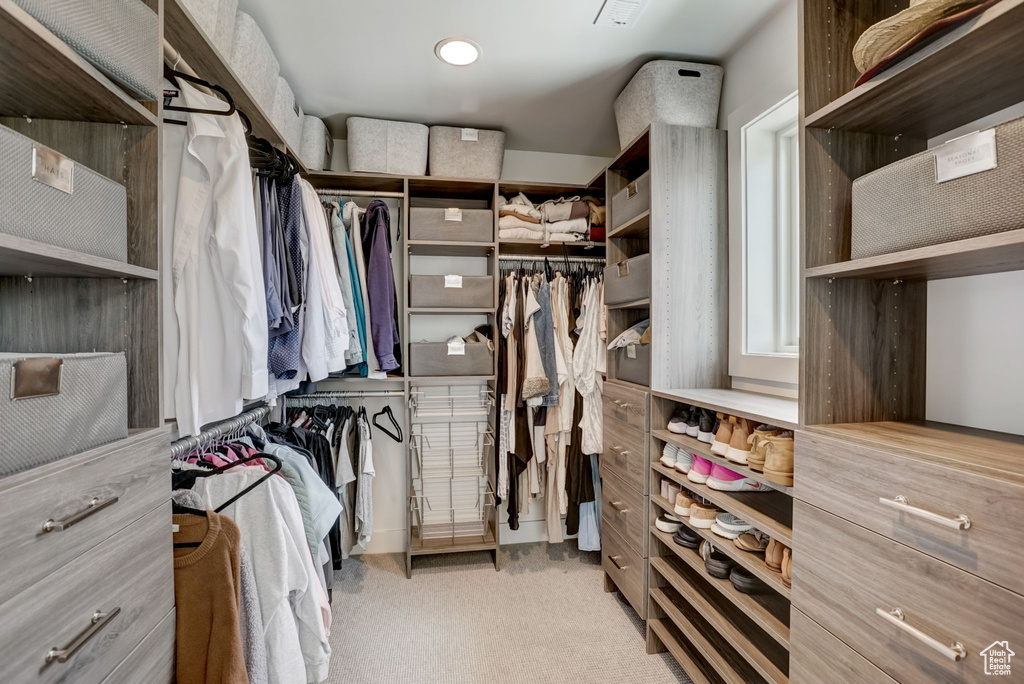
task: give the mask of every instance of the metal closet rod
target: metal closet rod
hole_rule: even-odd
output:
[[[554,267],[559,263],[564,263],[567,258],[570,263],[586,263],[603,264],[606,262],[605,258],[599,257],[588,257],[570,256],[566,257],[561,254],[553,254],[549,256],[523,256],[503,254],[499,256],[499,261],[516,262],[541,262],[548,260]]]
[[[235,417],[216,424],[195,436],[188,436],[175,441],[171,445],[172,456],[176,457],[187,453],[194,449],[230,434],[234,433],[251,424],[257,422],[270,413],[270,406],[261,406],[242,413]]]
[[[297,401],[338,398],[386,397],[404,397],[404,390],[345,390],[343,391],[326,391],[303,395],[288,395],[284,396],[285,401]]]
[[[353,197],[388,198],[399,198],[404,199],[405,192],[387,191],[351,190],[321,189],[316,190],[320,196]]]

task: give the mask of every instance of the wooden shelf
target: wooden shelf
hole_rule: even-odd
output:
[[[116,123],[151,126],[159,125],[157,117],[30,15],[10,0],[0,0],[0,62],[5,66],[0,71],[0,115],[31,118]],[[158,46],[153,45],[153,61],[159,58]]]
[[[466,384],[492,381],[496,379],[496,375],[452,376],[408,376],[407,378],[411,384],[422,384],[426,385],[435,384]]]
[[[488,528],[487,532],[481,536],[474,536],[434,539],[425,540],[412,536],[410,540],[410,552],[412,556],[483,551],[496,551],[498,547],[492,529]]]
[[[788,651],[790,644],[790,628],[778,615],[790,615],[790,603],[777,594],[770,592],[763,594],[746,594],[736,589],[730,580],[716,578],[707,573],[703,560],[695,550],[682,547],[672,541],[672,536],[653,527],[651,531],[665,546],[670,548],[677,561],[668,558],[650,557],[650,564],[667,578],[667,569],[659,566],[667,566],[672,567],[675,562],[682,562],[704,577],[709,585],[713,587],[727,599],[739,608],[767,634]],[[750,554],[757,559],[760,554]]]
[[[554,258],[563,253],[563,246],[570,256],[591,256],[603,259],[605,243],[588,241],[567,243],[555,242],[547,244],[537,240],[517,239],[499,239],[499,252],[504,255],[546,255]]]
[[[711,590],[706,583],[691,582],[668,564],[664,559],[655,557],[650,559],[651,565],[671,586],[680,597],[684,600],[728,643],[770,684],[788,684],[788,677],[764,652],[769,649],[756,644],[748,632],[740,628],[737,622],[744,623],[750,618],[734,605],[722,604],[722,597]],[[788,662],[788,654],[770,641],[778,655],[785,655]],[[651,592],[665,589],[652,588]],[[702,569],[699,574],[707,575]]]
[[[410,255],[474,257],[485,257],[491,255],[495,249],[494,243],[490,242],[424,241],[415,241],[411,240],[407,242]]]
[[[312,170],[306,174],[307,180],[318,190],[331,190],[332,188],[342,190],[357,190],[373,192],[404,192],[405,177],[400,175],[353,172],[340,172],[321,170]]]
[[[543,201],[549,198],[580,196],[587,195],[588,186],[568,184],[523,181],[499,181],[499,194],[507,199],[511,199],[519,193],[523,193],[532,201],[536,198]]]
[[[799,428],[798,407],[798,400],[730,389],[672,389],[652,391],[654,396],[679,402],[695,405],[715,411],[746,418],[778,427],[793,430]]]
[[[722,509],[739,517],[765,533],[792,548],[792,499],[785,494],[776,491],[724,492],[712,489],[706,485],[692,482],[684,475],[673,468],[667,468],[656,460],[651,466],[659,475],[670,479]]]
[[[650,297],[621,304],[611,305],[607,305],[607,309],[612,310],[641,309],[649,309],[651,305],[651,300]]]
[[[474,199],[485,200],[490,207],[495,197],[496,181],[475,179],[453,178],[430,176],[418,176],[416,177],[407,177],[409,192],[409,196],[454,199]]]
[[[158,271],[83,253],[11,235],[0,233],[0,275],[11,276],[63,277],[98,278],[158,279],[159,275]]]
[[[792,496],[792,487],[786,486],[772,482],[765,477],[763,473],[758,473],[745,466],[733,462],[723,457],[710,453],[710,446],[694,438],[684,435],[679,435],[666,430],[653,430],[651,434],[657,439],[677,446],[690,453],[694,453],[708,460],[752,479],[769,488],[783,493]]]
[[[639,384],[624,380],[609,377],[605,381],[614,384],[630,389],[646,392],[650,391],[649,386]]]
[[[898,278],[912,280],[934,280],[1018,270],[1024,269],[1024,228],[1001,233],[876,256],[863,258],[805,269],[804,277],[871,278]]]
[[[667,615],[694,647],[726,682],[757,682],[761,679],[758,674],[738,652],[732,643],[713,629],[708,629],[706,625],[698,625],[687,616],[682,606],[663,588],[652,588],[649,595],[654,601]],[[678,594],[673,589],[672,594]],[[686,601],[681,596],[680,601]]]
[[[900,455],[956,468],[969,469],[980,474],[1024,485],[1024,437],[1010,434],[953,425],[932,421],[918,422],[873,422],[810,426],[806,430],[853,441]]]
[[[939,135],[1024,100],[1024,0],[1004,0],[972,20],[954,29],[874,78],[806,117],[806,126],[883,134],[899,134],[923,140]]]
[[[494,307],[486,308],[465,308],[451,307],[449,308],[409,308],[407,313],[419,315],[492,315],[496,312]]]
[[[633,238],[648,239],[650,230],[651,212],[647,210],[636,217],[625,223],[607,234],[607,238]]]
[[[676,660],[694,684],[718,684],[725,681],[710,666],[707,662],[693,647],[669,618],[648,619],[648,628],[665,646],[668,651]]]
[[[357,376],[346,376],[329,374],[328,378],[321,382],[335,381],[339,381],[347,383],[357,384],[368,383],[366,384],[379,383],[401,383],[407,379],[403,376],[395,376],[389,375],[385,378],[381,379]]]

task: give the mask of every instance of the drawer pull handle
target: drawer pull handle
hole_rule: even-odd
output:
[[[80,633],[64,648],[54,647],[46,654],[46,663],[58,662],[63,663],[70,659],[76,652],[107,625],[120,613],[121,607],[116,607],[108,612],[97,611],[92,617],[90,625]]]
[[[629,509],[624,506],[620,501],[614,501],[609,504],[617,511],[622,514],[625,514],[629,512]]]
[[[961,514],[953,518],[940,515],[927,510],[909,505],[907,497],[900,495],[892,499],[884,498],[879,499],[880,503],[903,512],[917,516],[950,528],[961,530],[969,529],[971,526],[971,521],[966,515]]]
[[[934,649],[956,663],[966,657],[967,653],[965,648],[960,641],[948,646],[905,622],[905,615],[901,608],[897,607],[890,611],[886,611],[880,608],[875,609],[875,613]]]
[[[631,405],[627,402],[626,402],[619,400],[613,400],[613,404],[623,409],[628,409]]]
[[[118,501],[118,497],[113,497],[103,500],[98,497],[94,497],[90,501],[88,506],[84,509],[62,520],[56,521],[52,519],[47,520],[43,525],[43,532],[47,533],[52,532],[65,530],[87,518],[103,509],[112,505]]]
[[[609,555],[608,558],[617,570],[622,571],[626,570],[629,566],[621,565],[619,564],[617,559],[621,558],[618,555],[614,556]]]

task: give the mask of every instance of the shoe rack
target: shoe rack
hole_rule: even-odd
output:
[[[795,444],[794,531],[799,555],[793,578],[792,680],[817,683],[859,671],[861,681],[984,681],[982,651],[995,640],[1024,641],[1024,576],[1019,571],[1024,530],[1004,523],[1024,509],[1024,437],[925,421],[928,281],[1024,268],[1024,230],[865,258],[851,260],[851,188],[855,178],[926,149],[928,139],[1024,100],[1024,1],[1003,0],[858,88],[851,48],[865,29],[907,5],[866,1],[801,2],[801,103],[803,298],[801,349],[800,431]]]

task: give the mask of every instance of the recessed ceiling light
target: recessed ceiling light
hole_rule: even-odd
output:
[[[449,38],[441,41],[436,45],[434,50],[437,57],[444,62],[456,66],[463,66],[471,64],[479,58],[480,52],[479,46],[469,40],[453,38]]]

